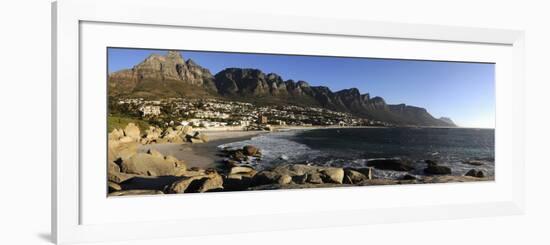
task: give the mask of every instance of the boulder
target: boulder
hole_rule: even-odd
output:
[[[192,132],[193,129],[192,126],[190,126],[186,125],[188,126],[183,126],[181,129],[182,135],[186,135]]]
[[[344,183],[349,184],[354,184],[362,182],[367,180],[369,179],[371,179],[362,173],[353,169],[347,168],[345,169],[344,170]]]
[[[238,162],[230,159],[225,159],[223,162],[223,167],[226,169],[233,169],[231,168],[236,167],[238,166]]]
[[[277,181],[278,184],[283,185],[290,184],[292,181],[292,177],[288,175],[283,175],[279,176],[279,177]]]
[[[124,131],[124,135],[133,139],[133,141],[138,142],[140,139],[141,138],[139,126],[138,128],[134,123],[130,123],[125,127]]]
[[[188,142],[195,144],[198,143],[203,143],[205,142],[201,140],[196,138],[188,138]]]
[[[121,129],[113,129],[113,131],[112,132],[108,134],[108,140],[118,141],[118,140],[124,136],[124,131]]]
[[[136,154],[140,144],[136,142],[129,143],[125,143],[125,144],[119,142],[109,141],[108,144],[108,160],[111,161],[117,162],[118,161],[126,161],[132,156]]]
[[[145,130],[145,134],[141,141],[143,145],[144,144],[158,143],[159,138],[161,138],[162,132],[163,134],[162,129],[152,126],[150,126],[149,129]]]
[[[424,173],[428,174],[429,175],[449,175],[451,174],[451,170],[449,167],[436,165],[431,165],[424,169]]]
[[[174,156],[168,155],[169,156],[165,156],[164,159],[174,164],[175,167],[180,168],[185,168],[186,170],[186,165],[184,161],[176,158]]]
[[[374,169],[373,167],[366,167],[364,168],[355,168],[351,169],[354,170],[363,174],[368,179],[373,179]]]
[[[479,170],[479,171],[475,169],[472,169],[468,171],[464,176],[468,176],[481,178],[485,177],[485,173],[483,171]]]
[[[163,132],[162,137],[163,138],[159,139],[159,142],[166,143],[182,143],[184,142],[182,136],[184,135],[183,132],[183,127],[181,126],[179,126],[175,128],[169,127]]]
[[[190,186],[191,186],[193,182],[203,182],[198,184],[201,184],[205,182],[203,181],[199,181],[206,178],[206,176],[204,175],[198,175],[200,176],[189,177],[185,177],[179,180],[174,182],[165,189],[165,192],[170,193],[181,193],[190,192]]]
[[[417,180],[417,177],[413,175],[407,174],[405,175],[402,177],[401,176],[401,180]]]
[[[244,154],[242,150],[237,150],[231,153],[230,154],[232,159],[236,160],[237,161],[245,161],[247,160],[247,156]]]
[[[320,174],[316,172],[315,173],[311,173],[307,175],[307,179],[306,181],[307,183],[316,184],[323,184],[323,181]]]
[[[435,160],[427,159],[429,160],[425,160],[425,163],[429,166],[436,165],[439,163]]]
[[[212,174],[207,178],[205,180],[199,188],[198,191],[199,192],[219,191],[224,189],[223,184],[223,177],[216,173]]]
[[[253,177],[251,185],[256,186],[260,185],[273,184],[277,183],[279,179],[280,175],[276,174],[275,172],[269,171],[262,171],[258,173]]]
[[[306,184],[307,182],[308,174],[303,174],[305,175],[297,175],[292,177],[292,182],[296,183],[297,184]]]
[[[121,137],[119,140],[120,143],[126,143],[135,142],[135,139],[131,137],[127,136],[123,136],[125,137]]]
[[[334,168],[330,167],[332,168],[326,168],[321,170],[320,173],[324,183],[334,183],[341,184],[343,183],[344,175],[344,170],[341,168]]]
[[[110,192],[121,191],[122,189],[122,188],[119,184],[109,181],[108,182],[108,192]]]
[[[251,145],[247,145],[243,147],[243,153],[248,156],[255,156],[259,153],[259,149],[256,147]]]
[[[252,182],[252,177],[244,175],[236,174],[226,176],[223,180],[223,187],[225,191],[240,191],[248,189]]]
[[[108,181],[109,181],[120,184],[121,183],[130,179],[136,176],[137,175],[128,174],[120,172],[108,171],[107,176]]]
[[[165,194],[161,191],[155,190],[125,190],[123,191],[118,191],[110,193],[109,192],[109,196],[122,196],[141,195],[152,195]]]
[[[481,171],[478,171],[475,177],[482,178],[486,177],[485,176],[485,173],[484,172],[480,170]]]
[[[196,132],[194,136],[194,138],[199,140],[203,142],[208,142],[209,139],[208,138],[206,134],[200,132]]]
[[[179,136],[178,134],[179,132],[170,127],[168,127],[163,133],[162,138],[168,139],[177,137]]]
[[[250,173],[254,171],[255,171],[254,168],[247,166],[237,166],[232,168],[231,169],[229,173],[230,174],[239,174]]]
[[[376,168],[377,169],[385,170],[402,171],[410,171],[414,169],[414,168],[411,164],[400,159],[378,159],[374,160],[368,161],[367,166]]]
[[[192,168],[182,173],[178,176],[187,177],[203,176],[206,175],[206,171],[203,169]]]
[[[147,152],[147,154],[149,154],[153,156],[154,157],[164,158],[164,155],[157,150],[153,149],[148,149]]]
[[[181,166],[177,166],[171,161],[167,160],[163,157],[155,156],[145,153],[137,153],[131,157],[126,161],[121,162],[121,171],[125,173],[136,174],[140,175],[153,176],[164,176],[169,175],[178,176],[185,172],[186,168]]]
[[[109,161],[108,164],[108,172],[120,172],[120,166],[115,163],[111,161]]]
[[[322,168],[323,167],[311,166],[303,164],[285,164],[277,167],[272,170],[273,171],[280,175],[286,174],[292,176],[298,176],[306,174],[318,173]]]

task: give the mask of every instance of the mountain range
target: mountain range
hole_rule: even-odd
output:
[[[403,104],[387,104],[382,97],[372,97],[367,93],[362,95],[357,88],[350,88],[334,92],[326,86],[312,86],[306,81],[285,80],[280,76],[274,73],[265,73],[258,69],[228,68],[221,71],[214,75],[207,69],[197,64],[191,59],[185,60],[179,51],[170,51],[165,55],[153,54],[132,68],[111,73],[108,77],[108,93],[110,97],[143,97],[147,98],[172,97],[190,97],[194,98],[215,97],[266,104],[289,104],[320,107],[336,111],[347,112],[359,117],[388,122],[400,125],[435,126],[452,127],[456,126],[450,118],[435,118],[424,108]]]

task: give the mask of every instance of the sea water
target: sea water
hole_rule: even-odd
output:
[[[494,129],[450,128],[334,128],[303,130],[295,130],[265,134],[243,141],[234,142],[221,145],[219,147],[239,148],[245,145],[253,145],[261,149],[262,159],[250,161],[250,164],[259,169],[266,169],[283,163],[301,163],[324,166],[347,167],[365,167],[369,160],[384,158],[401,158],[412,162],[415,169],[407,174],[422,175],[426,165],[425,160],[435,160],[441,165],[451,167],[453,175],[462,175],[471,169],[483,170],[489,176],[494,175]],[[398,178],[408,172],[403,172],[383,170],[375,170],[375,176],[387,178]],[[484,164],[480,166],[474,166],[467,164],[467,160],[482,160]]]

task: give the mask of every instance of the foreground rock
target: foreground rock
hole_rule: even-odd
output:
[[[147,153],[137,153],[132,156],[126,161],[122,161],[120,165],[121,167],[121,172],[132,174],[142,175],[149,176],[166,176],[168,175],[179,176],[186,172],[186,167],[184,163],[174,158],[170,157],[164,157],[159,152],[154,151]]]
[[[429,165],[424,169],[424,173],[428,175],[450,175],[452,171],[450,170],[452,169],[446,166],[440,166],[436,161],[432,160],[426,160],[425,162]]]
[[[190,132],[190,128],[176,127],[163,132],[156,128],[152,127],[145,131],[145,135],[140,140],[135,138],[139,133],[135,126],[129,125],[125,130],[115,129],[109,135],[109,146],[107,171],[109,196],[144,195],[183,193],[200,193],[205,192],[284,189],[353,186],[407,184],[459,182],[490,180],[494,177],[486,177],[484,172],[473,169],[463,176],[450,176],[451,172],[450,168],[438,165],[436,161],[426,160],[428,167],[423,171],[429,176],[415,176],[408,174],[400,179],[377,179],[373,177],[375,169],[383,169],[399,171],[410,171],[414,169],[409,162],[399,159],[381,159],[369,161],[365,168],[345,168],[318,166],[312,166],[305,164],[283,164],[271,169],[259,171],[249,165],[253,159],[262,157],[261,150],[254,146],[248,145],[236,150],[225,150],[226,159],[220,169],[187,168],[185,163],[172,156],[165,156],[153,148],[145,153],[137,153],[137,147],[144,142],[152,143],[166,140],[177,141],[177,137],[184,138],[191,135],[192,139],[202,143],[208,139],[199,134]]]
[[[345,184],[354,184],[364,182],[364,181],[372,179],[372,168],[355,169],[351,168],[347,168],[343,170],[345,174],[344,181]]]
[[[171,185],[167,186],[165,191],[168,193],[192,193],[201,192],[220,191],[224,189],[223,184],[223,179],[218,173],[212,173],[207,175],[199,175],[187,177],[184,177],[181,179],[172,183]]]
[[[161,191],[153,190],[124,190],[122,191],[117,191],[110,193],[109,192],[109,196],[124,196],[143,195],[154,195],[165,194]]]
[[[344,174],[344,170],[341,168],[326,168],[321,170],[320,169],[321,176],[325,178],[322,180],[326,183],[332,183],[343,184]]]
[[[414,170],[414,168],[410,163],[406,161],[401,159],[396,158],[394,159],[379,159],[368,161],[367,166],[376,168],[377,169],[385,170],[402,171],[409,171]]]
[[[483,171],[474,169],[472,169],[468,171],[465,175],[466,176],[476,177],[481,178],[485,177],[485,173]]]

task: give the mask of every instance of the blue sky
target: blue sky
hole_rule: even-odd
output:
[[[459,126],[493,128],[495,124],[495,85],[494,64],[478,63],[426,61],[358,58],[281,55],[189,51],[181,51],[185,60],[190,58],[200,65],[208,69],[214,74],[227,67],[250,68],[257,68],[266,73],[277,73],[285,79],[303,80],[314,86],[324,85],[330,88],[334,91],[354,87],[359,89],[363,93],[370,93],[371,97],[380,96],[384,98],[387,103],[394,104],[403,103],[423,107],[436,117],[447,116],[456,122]],[[131,67],[143,60],[152,53],[165,54],[167,51],[157,50],[108,48],[108,73]]]

